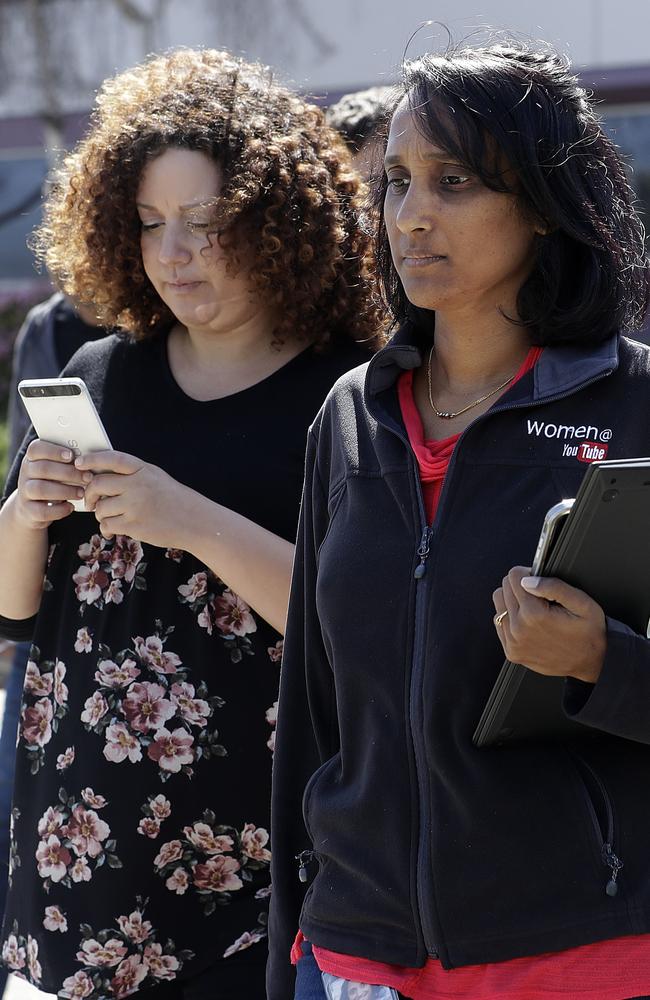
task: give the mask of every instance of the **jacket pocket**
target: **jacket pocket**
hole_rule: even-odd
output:
[[[602,863],[609,870],[609,877],[604,886],[605,894],[614,898],[619,892],[618,874],[623,867],[623,862],[616,853],[615,848],[616,830],[613,804],[606,786],[592,765],[573,748],[566,750],[577,774],[578,784],[593,831]]]
[[[337,752],[334,756],[325,761],[312,775],[306,784],[303,796],[303,817],[305,828],[313,845],[314,843],[314,837],[312,828],[310,822],[310,807],[315,787],[324,776],[326,772],[339,762],[340,758],[340,752]]]
[[[347,480],[343,480],[333,491],[328,500],[328,524],[324,535],[318,547],[318,558],[320,558],[320,553],[330,533],[332,525],[347,489]]]
[[[300,882],[305,883],[309,880],[309,868],[314,861],[321,865],[322,859],[318,852],[313,849],[314,838],[309,819],[309,808],[314,788],[317,782],[340,756],[339,752],[333,757],[329,759],[314,772],[307,782],[303,795],[303,819],[305,828],[313,848],[304,850],[295,857],[298,867],[298,877]]]

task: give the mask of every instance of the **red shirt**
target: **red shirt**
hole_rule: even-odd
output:
[[[395,966],[338,953],[313,945],[313,955],[321,971],[355,982],[378,984],[392,987],[412,1000],[593,1000],[621,1000],[650,994],[650,934],[619,938],[546,954],[481,965],[474,965],[445,970],[437,959],[429,959],[420,970]],[[413,397],[413,371],[401,374],[398,384],[398,393],[402,415],[412,449],[418,461],[426,511],[429,524],[434,518],[449,462],[460,434],[438,441],[425,440],[422,422]],[[532,347],[511,385],[534,366],[543,350]],[[303,936],[300,931],[292,950],[293,963],[300,959]]]
[[[429,523],[433,521],[450,459],[460,433],[438,441],[425,440],[422,422],[413,395],[413,371],[406,371],[400,377],[398,383],[398,395],[403,418],[412,449],[418,461],[426,513]],[[513,385],[534,366],[543,351],[540,347],[533,347],[529,351],[509,387]]]

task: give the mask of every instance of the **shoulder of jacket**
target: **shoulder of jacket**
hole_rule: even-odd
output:
[[[344,372],[334,383],[326,399],[326,403],[331,402],[333,404],[347,399],[353,397],[363,396],[367,371],[371,358],[368,358],[368,360]]]
[[[370,359],[362,364],[345,372],[336,379],[326,396],[320,409],[309,430],[317,436],[339,420],[340,414],[357,408],[363,401],[366,373]]]
[[[56,308],[64,298],[63,293],[55,293],[48,299],[38,303],[30,308],[25,317],[17,334],[14,349],[24,348],[24,345],[34,338],[41,339],[45,330],[52,322],[52,317]]]

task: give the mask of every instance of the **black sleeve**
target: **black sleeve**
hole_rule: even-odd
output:
[[[272,886],[269,926],[270,955],[267,970],[267,1000],[286,1000],[294,994],[294,972],[290,963],[290,951],[297,932],[305,885],[299,881],[297,856],[312,846],[303,822],[302,799],[306,783],[314,772],[338,750],[338,730],[334,708],[333,676],[316,609],[316,587],[318,551],[328,524],[327,498],[316,469],[317,443],[310,431],[306,462],[306,474],[299,526],[282,666],[274,758],[271,821],[272,860],[271,864]]]
[[[595,685],[588,684],[569,678],[565,687],[564,709],[569,716],[582,724],[618,736],[650,745],[650,714],[647,709],[650,702],[650,641],[644,636],[637,634],[621,622],[607,618],[607,649],[601,674]]]
[[[37,614],[25,620],[15,620],[4,617],[0,614],[0,637],[15,642],[26,642],[32,639],[37,618]]]

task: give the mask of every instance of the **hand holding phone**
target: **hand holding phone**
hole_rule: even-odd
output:
[[[74,454],[70,449],[37,439],[30,443],[20,468],[15,501],[19,520],[29,528],[44,530],[53,522],[62,519],[74,511],[74,503],[83,503],[86,476],[74,466]]]
[[[18,386],[19,393],[38,436],[41,440],[59,446],[72,453],[72,461],[80,455],[100,451],[111,450],[111,444],[86,386],[82,379],[72,377],[21,381]],[[82,495],[77,492],[66,498],[72,503],[75,511],[82,512],[86,510]],[[69,477],[63,481],[69,485],[83,486],[84,479],[73,479]]]

